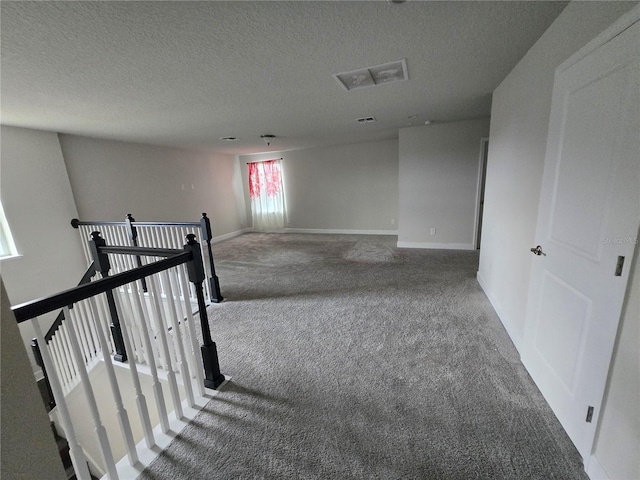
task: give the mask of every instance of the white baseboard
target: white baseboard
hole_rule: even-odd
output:
[[[585,470],[587,474],[591,480],[610,480],[610,478],[606,472],[596,456],[593,453],[590,458],[587,466]]]
[[[243,229],[235,231],[229,233],[214,237],[211,239],[212,243],[216,243],[235,237],[240,235],[244,233],[253,231],[253,229],[249,228],[243,228]]]
[[[397,247],[400,248],[433,249],[464,250],[475,250],[474,244],[468,243],[443,243],[421,242],[415,242],[397,241]]]
[[[283,233],[297,233],[320,234],[345,234],[368,235],[388,235],[397,236],[399,231],[395,230],[370,230],[348,229],[316,229],[294,228],[285,228]]]
[[[493,294],[488,287],[486,282],[479,271],[477,273],[477,280],[491,304],[508,334],[511,340],[520,354],[521,337],[511,328],[512,323],[504,312],[500,305]]]

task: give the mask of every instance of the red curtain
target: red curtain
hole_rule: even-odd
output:
[[[257,198],[264,192],[269,198],[277,195],[280,191],[282,183],[281,174],[278,160],[272,160],[263,162],[249,163],[249,190],[251,198]]]

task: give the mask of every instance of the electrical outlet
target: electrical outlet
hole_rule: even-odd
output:
[[[391,225],[395,225],[395,218],[392,218],[391,221]]]
[[[436,235],[436,229],[437,228],[434,227],[430,228],[430,235]]]

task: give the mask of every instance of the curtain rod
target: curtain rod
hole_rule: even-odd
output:
[[[246,162],[247,165],[253,163],[261,163],[269,161],[275,160],[277,159],[272,159],[268,160],[264,160],[252,162]],[[281,160],[283,160],[283,157],[278,158]]]

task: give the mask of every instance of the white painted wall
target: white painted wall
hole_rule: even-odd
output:
[[[385,140],[375,142],[254,155],[240,156],[238,161],[243,172],[243,180],[248,218],[251,218],[250,201],[248,193],[247,162],[283,158],[283,170],[288,220],[287,228],[309,230],[348,231],[359,231],[363,233],[381,232],[396,233],[398,194],[398,140]]]
[[[405,128],[399,131],[399,208],[398,247],[474,249],[474,231],[476,223],[476,206],[478,195],[478,174],[482,138],[489,136],[489,118]],[[431,234],[431,228],[435,228],[435,234]]]
[[[50,295],[77,285],[86,268],[77,231],[70,226],[70,222],[77,214],[57,135],[49,132],[2,126],[1,131],[0,193],[5,211],[20,257],[1,261],[0,267],[7,291],[13,305]],[[27,347],[34,336],[31,326],[27,323],[19,327]],[[45,332],[52,322],[52,316],[44,316],[40,320]],[[33,362],[34,371],[40,370]],[[28,347],[29,357],[32,350]]]
[[[595,459],[605,472],[608,479],[640,479],[640,347],[640,263],[638,259],[640,249],[637,249],[630,277],[628,290],[629,294],[624,307],[604,402],[595,449]]]
[[[493,93],[493,99],[482,240],[478,278],[516,346],[520,345],[523,336],[532,255],[529,250],[534,244],[554,74],[555,68],[638,2],[572,2]],[[638,334],[620,337],[614,361],[615,374],[610,379],[607,401],[603,414],[595,454],[603,469],[616,475],[609,478],[640,478],[637,460],[640,435],[637,406],[640,402],[640,393],[637,386],[640,369],[638,358]],[[623,324],[623,332],[637,332],[640,317],[627,314]],[[640,289],[629,290],[627,305],[637,305]],[[622,421],[628,426],[624,429],[618,428]],[[637,452],[634,456],[625,455],[627,451]]]
[[[244,209],[237,202],[240,180],[234,156],[215,154],[205,151],[163,147],[95,139],[70,135],[60,135],[60,142],[80,220],[101,221],[123,221],[127,213],[131,213],[139,221],[199,221],[202,212],[206,212],[211,219],[214,238],[241,230],[244,217]]]
[[[0,304],[2,308],[0,327],[0,366],[2,373],[0,377],[0,477],[4,479],[24,480],[45,479],[57,480],[66,478],[46,412],[35,382],[25,350],[22,344],[18,327],[10,307],[10,303],[5,291],[5,287],[0,278],[0,287],[1,293]]]

